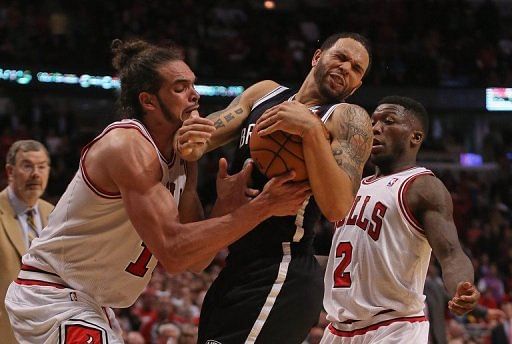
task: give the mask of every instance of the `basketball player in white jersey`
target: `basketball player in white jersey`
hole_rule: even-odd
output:
[[[374,139],[370,160],[376,167],[376,174],[363,179],[349,214],[341,221],[337,223],[325,276],[324,305],[330,325],[325,329],[322,344],[373,343],[411,343],[420,344],[428,342],[428,322],[423,312],[425,299],[423,289],[432,250],[441,264],[445,286],[452,297],[448,304],[449,309],[456,315],[464,314],[475,307],[479,294],[473,283],[474,272],[470,261],[461,248],[452,216],[452,201],[449,193],[440,180],[428,169],[416,166],[416,156],[428,130],[427,112],[421,104],[410,98],[391,96],[381,100],[372,117]]]
[[[215,122],[216,132],[202,136],[200,124],[196,118],[185,121],[177,136],[177,146],[186,160],[198,159],[204,152],[231,141],[238,142],[230,171],[234,173],[241,170],[244,161],[250,157],[249,142],[251,135],[268,135],[279,130],[301,136],[305,161],[313,195],[295,216],[275,217],[263,222],[254,230],[230,245],[225,267],[206,295],[200,318],[198,342],[227,344],[250,343],[267,343],[296,344],[302,342],[311,328],[318,320],[323,292],[323,274],[313,254],[314,225],[321,214],[333,221],[343,218],[349,210],[359,185],[364,165],[370,153],[372,139],[371,126],[367,112],[359,106],[343,102],[360,87],[371,63],[370,48],[365,38],[355,33],[342,33],[329,36],[315,52],[311,61],[311,69],[298,90],[290,89],[270,80],[258,82],[247,89],[225,109],[207,116]],[[261,188],[267,179],[255,169],[251,177],[255,188]]]
[[[178,158],[172,149],[173,136],[185,118],[197,115],[199,95],[194,88],[195,76],[174,49],[157,47],[139,40],[124,43],[117,40],[113,42],[114,66],[119,70],[122,85],[120,103],[122,112],[130,118],[112,124],[83,149],[79,169],[51,215],[47,226],[22,260],[23,265],[16,281],[11,284],[5,301],[17,340],[24,343],[122,343],[122,336],[111,327],[112,314],[110,307],[127,307],[133,304],[147,284],[158,260],[169,273],[178,273],[188,269],[199,270],[205,267],[218,251],[240,237],[268,217],[294,214],[309,194],[309,186],[299,183],[285,183],[293,178],[293,173],[272,179],[260,194],[246,187],[251,168],[248,164],[240,174],[228,177],[226,160],[221,160],[218,181],[219,198],[212,213],[220,215],[232,210],[231,214],[199,222],[202,218],[202,209],[196,190],[197,168],[195,163],[187,163]],[[213,128],[213,122],[203,121],[203,126]]]

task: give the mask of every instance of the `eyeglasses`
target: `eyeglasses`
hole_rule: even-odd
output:
[[[46,172],[49,168],[49,167],[48,163],[32,164],[34,163],[23,162],[19,167],[23,172],[28,173],[32,173],[36,171],[41,172],[39,173]]]

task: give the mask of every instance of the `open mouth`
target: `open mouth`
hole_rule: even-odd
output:
[[[336,73],[333,73],[329,74],[332,80],[336,83],[343,86],[344,84],[345,86],[345,81],[342,75]]]

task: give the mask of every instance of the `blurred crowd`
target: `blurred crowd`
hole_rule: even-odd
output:
[[[471,87],[510,85],[512,81],[512,3],[504,1],[429,0],[421,1],[393,0],[367,0],[283,1],[287,8],[264,9],[259,1],[194,0],[174,1],[153,0],[111,1],[5,0],[0,2],[0,68],[52,68],[73,72],[98,72],[111,73],[109,43],[114,38],[142,37],[161,43],[169,42],[181,46],[193,70],[200,78],[250,80],[269,78],[285,82],[300,80],[309,69],[309,60],[320,39],[335,31],[357,31],[368,37],[372,43],[374,56],[372,69],[365,83],[372,85],[430,87],[434,86]],[[483,145],[494,153],[488,154],[495,167],[491,170],[435,170],[453,196],[455,221],[461,242],[475,265],[475,281],[482,294],[481,305],[491,309],[504,309],[508,321],[512,321],[512,177],[506,133],[492,130]],[[29,138],[41,141],[48,147],[52,160],[52,169],[46,197],[55,204],[76,171],[81,149],[112,117],[81,118],[67,101],[55,101],[37,96],[26,97],[14,94],[3,94],[0,88],[0,159],[4,162],[7,149],[16,139]],[[225,250],[204,273],[198,274],[187,273],[171,277],[158,267],[147,289],[133,306],[116,312],[127,343],[195,343],[200,310],[205,292],[223,265]],[[458,319],[445,313],[449,343],[491,343],[492,332],[503,319],[488,319],[470,315]],[[200,195],[207,210],[215,199],[214,180],[219,156],[227,151],[214,151],[201,160]],[[464,133],[456,126],[426,145],[445,151],[453,151],[464,145]],[[323,222],[318,225],[317,249],[319,253],[328,254],[333,227],[331,223]],[[324,313],[306,341],[310,344],[318,343],[326,323]],[[0,173],[0,188],[6,186],[5,173]],[[434,269],[429,279],[438,280],[439,272]],[[207,103],[201,110],[209,114]]]
[[[125,39],[136,36],[162,43],[173,43],[181,47],[194,71],[200,78],[243,78],[247,80],[270,78],[287,81],[301,79],[307,72],[311,55],[318,43],[331,33],[339,31],[355,31],[367,36],[372,43],[374,54],[373,67],[366,83],[370,85],[403,85],[469,87],[487,85],[497,86],[510,84],[512,80],[512,4],[508,1],[474,0],[423,0],[419,1],[397,0],[369,0],[275,1],[275,10],[264,9],[263,0],[204,0],[167,1],[163,0],[100,1],[26,0],[5,0],[0,3],[0,62],[10,68],[45,68],[58,67],[69,72],[111,72],[109,44],[114,38]]]

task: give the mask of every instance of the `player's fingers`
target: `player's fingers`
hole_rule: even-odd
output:
[[[183,126],[178,129],[178,135],[183,136],[192,133],[201,133],[210,134],[210,135],[215,131],[215,127],[213,126],[208,125],[204,124],[193,124],[185,127]]]
[[[474,305],[474,301],[465,301],[460,298],[455,298],[451,300],[454,304],[460,307],[465,308],[470,308]]]
[[[462,315],[470,311],[471,309],[472,308],[463,307],[451,301],[449,301],[448,306],[449,310],[453,313],[457,315]]]
[[[296,182],[290,183],[291,186],[297,189],[297,193],[298,192],[306,191],[311,189],[311,187],[308,181],[302,181],[300,182]]]
[[[244,179],[248,179],[251,176],[253,168],[254,163],[252,159],[247,159],[244,163],[241,173],[244,178]]]
[[[269,135],[276,131],[281,130],[280,126],[280,121],[278,121],[262,129],[256,129],[259,136],[262,136]]]
[[[200,142],[205,142],[210,138],[212,134],[208,132],[194,131],[190,131],[183,134],[178,137],[178,143],[183,144],[187,143]]]
[[[450,299],[449,306],[451,302],[451,307],[460,311],[467,312],[471,311],[475,306],[476,304],[476,302],[466,302],[457,297],[454,297],[451,301]]]
[[[201,117],[190,117],[183,122],[182,126],[187,126],[191,125],[198,124],[209,126],[214,126],[214,122],[209,119]]]
[[[227,160],[224,158],[220,158],[219,161],[219,166],[218,177],[219,179],[223,179],[228,177],[227,169],[228,165]]]
[[[296,174],[295,171],[291,170],[287,172],[272,178],[271,181],[274,184],[281,185],[289,181],[291,181],[295,178]]]
[[[199,147],[204,146],[205,142],[203,141],[198,141],[196,142],[190,141],[179,145],[179,150],[182,151],[182,149],[186,148],[190,148],[193,149]]]
[[[253,198],[257,196],[260,192],[260,190],[249,188],[248,187],[245,191],[246,196],[251,197],[249,198]]]
[[[270,118],[276,115],[278,110],[278,106],[274,106],[266,110],[260,117],[256,122],[256,126],[261,125],[261,123],[266,121]]]
[[[467,281],[463,282],[459,282],[457,288],[458,293],[461,294],[467,294],[472,288],[473,287],[471,283]]]
[[[463,302],[470,304],[474,304],[478,301],[479,295],[476,293],[469,295],[463,295],[458,298]]]
[[[261,118],[256,122],[255,130],[258,131],[262,130],[270,126],[276,122],[277,121],[277,117],[273,115],[274,116],[268,116],[264,118],[259,117]]]
[[[201,123],[196,123],[186,127],[190,130],[199,131],[213,133],[216,129],[214,125],[207,124]]]

